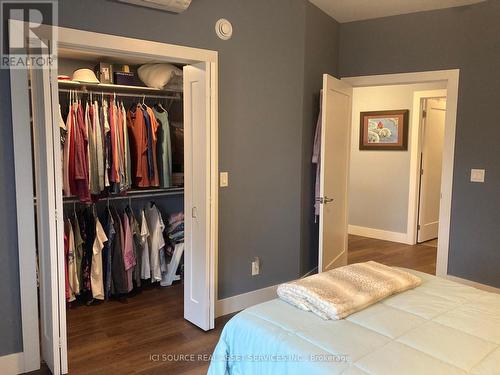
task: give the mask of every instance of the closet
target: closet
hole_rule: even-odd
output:
[[[165,87],[155,89],[145,85],[137,75],[137,67],[109,62],[70,59],[60,55],[58,63],[59,124],[61,139],[62,182],[64,199],[65,292],[67,303],[73,308],[83,304],[90,305],[106,301],[127,299],[133,292],[138,299],[143,288],[157,285],[166,287],[183,280],[184,218],[183,189],[184,182],[182,70],[170,64],[142,65],[142,69],[166,67],[171,77]],[[129,85],[120,84],[121,75],[128,79]],[[147,83],[155,82],[154,72]]]
[[[60,28],[57,66],[47,69],[30,69],[27,75],[17,71],[12,74],[13,85],[26,88],[26,94],[12,95],[16,176],[18,210],[19,234],[26,237],[19,243],[21,279],[37,281],[21,287],[21,299],[38,294],[40,331],[23,332],[26,358],[34,362],[41,357],[55,374],[68,372],[68,351],[86,344],[72,340],[68,349],[67,335],[72,329],[72,315],[82,311],[96,323],[103,309],[124,312],[121,316],[134,316],[133,306],[154,291],[163,303],[162,290],[177,290],[165,295],[182,310],[185,319],[205,330],[214,328],[215,302],[215,270],[217,239],[217,56],[215,52]],[[175,66],[178,81],[158,87],[139,78],[141,67],[157,64]],[[101,67],[111,66],[117,75],[101,76]],[[36,318],[37,312],[29,309],[24,315]],[[168,311],[158,312],[168,320]],[[108,325],[124,323],[106,320]],[[25,200],[32,195],[31,207]]]

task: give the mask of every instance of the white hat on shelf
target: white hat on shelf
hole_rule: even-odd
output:
[[[74,71],[72,79],[74,81],[85,83],[100,83],[95,74],[91,69],[83,68]]]

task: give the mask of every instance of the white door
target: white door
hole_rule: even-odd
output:
[[[323,78],[322,123],[320,191],[319,249],[318,272],[322,272],[333,268],[347,264],[348,189],[348,177],[352,106],[352,87],[344,82],[325,74]]]
[[[210,274],[214,259],[210,259],[210,170],[210,98],[210,65],[205,62],[184,67],[184,152],[185,204],[185,259],[184,302],[184,318],[191,322],[204,330],[214,329],[214,323],[211,298]]]
[[[422,137],[420,196],[418,222],[418,235],[417,242],[423,242],[434,239],[438,237],[439,213],[441,190],[442,156],[443,152],[446,106],[446,98],[433,98],[425,100],[425,116],[423,120]]]
[[[64,238],[61,175],[60,137],[57,119],[58,104],[57,87],[57,72],[53,69],[47,68],[41,69],[30,69],[31,77],[31,97],[32,103],[34,167],[36,206],[37,247],[39,255],[40,283],[40,300],[41,350],[42,358],[47,364],[53,374],[67,373],[66,319],[64,287],[65,283],[64,262]]]

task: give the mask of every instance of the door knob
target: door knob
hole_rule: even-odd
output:
[[[326,204],[332,202],[333,202],[334,199],[332,198],[330,198],[326,196],[324,197],[320,197],[316,198],[316,201],[320,203],[321,204]]]

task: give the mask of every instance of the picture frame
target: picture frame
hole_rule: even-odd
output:
[[[378,111],[360,112],[360,119],[359,150],[402,151],[408,151],[409,109],[403,109],[401,110],[390,110]]]

